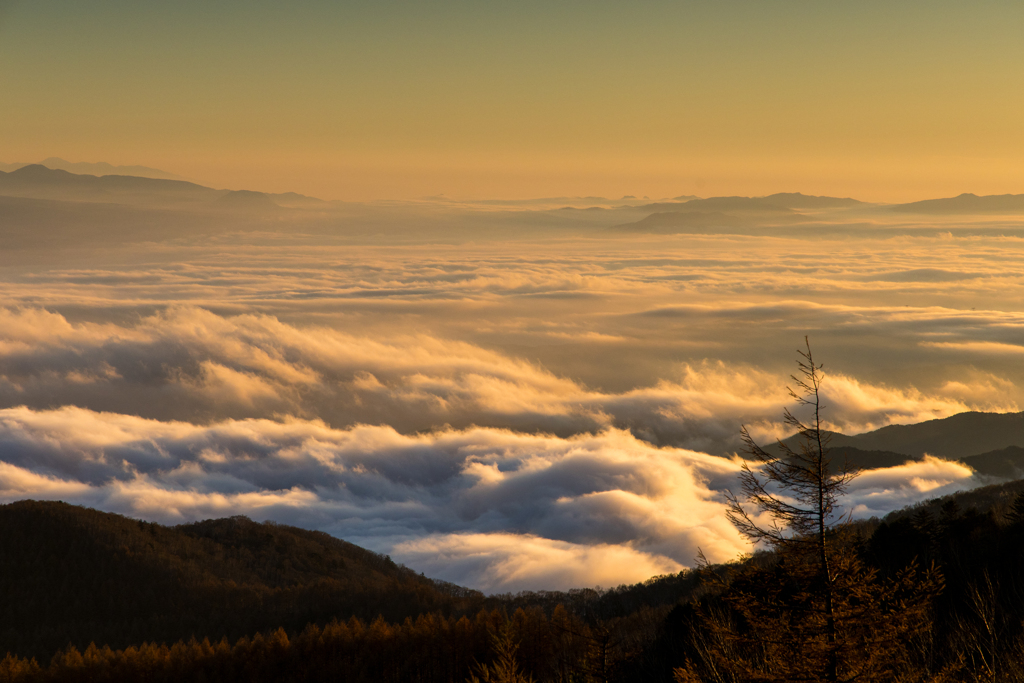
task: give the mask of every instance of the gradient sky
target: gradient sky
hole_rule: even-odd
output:
[[[711,2],[326,2],[205,1],[0,1],[0,162],[35,161],[48,157],[154,166],[218,187],[297,191],[332,199],[406,198],[443,193],[455,197],[514,197],[579,194],[674,196],[680,194],[762,194],[779,191],[848,195],[884,202],[972,192],[982,194],[1024,192],[1024,4],[1017,2],[835,2],[730,0]]]

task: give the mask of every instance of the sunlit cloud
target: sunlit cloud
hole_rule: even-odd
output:
[[[28,498],[58,499],[170,524],[237,514],[320,529],[385,553],[440,578],[494,591],[633,582],[691,565],[701,549],[712,561],[727,561],[751,549],[725,518],[724,491],[735,487],[740,461],[677,448],[653,446],[620,429],[566,438],[481,428],[405,436],[384,425],[335,429],[315,420],[230,420],[207,425],[162,421],[68,407],[47,412],[18,408],[0,410],[0,502]],[[858,517],[871,516],[944,493],[979,485],[968,467],[928,458],[899,467],[865,473],[856,480],[845,503]]]
[[[965,342],[923,342],[922,345],[927,347],[964,353],[977,354],[1006,355],[1019,355],[1024,354],[1024,345],[985,341],[967,341]]]
[[[807,334],[827,376],[822,389],[826,426],[847,434],[948,416],[968,410],[1015,411],[1024,400],[1019,344],[1024,337],[1024,268],[1019,227],[1009,221],[869,215],[835,219],[819,215],[798,230],[750,228],[749,234],[623,235],[611,227],[644,218],[636,203],[602,200],[598,211],[558,211],[559,203],[498,207],[427,199],[417,203],[342,205],[191,235],[182,216],[138,242],[95,248],[69,232],[69,250],[33,254],[43,265],[22,267],[19,251],[5,249],[0,287],[0,499],[59,499],[167,523],[238,514],[319,529],[382,552],[433,576],[495,591],[631,582],[691,565],[700,548],[713,560],[728,560],[751,549],[724,517],[724,491],[736,487],[741,426],[764,444],[791,434],[781,420],[796,351]],[[862,474],[850,489],[844,508],[860,519],[982,483],[964,465],[929,458]],[[112,219],[102,230],[134,230]]]
[[[925,498],[935,498],[975,487],[979,482],[970,467],[958,462],[947,461],[926,455],[922,460],[910,461],[898,466],[862,472],[855,480],[850,495],[851,500],[847,505],[855,517],[883,516],[887,512],[904,507]]]
[[[746,424],[757,438],[772,440],[786,435],[780,414],[789,402],[785,377],[745,365],[731,366],[719,361],[680,365],[675,378],[619,393],[595,390],[532,363],[464,342],[411,334],[370,338],[319,326],[293,326],[267,315],[220,316],[196,307],[173,307],[127,324],[70,322],[61,315],[38,309],[0,309],[0,402],[42,408],[63,404],[165,420],[213,420],[288,415],[320,419],[337,428],[358,424],[386,424],[404,433],[477,425],[567,436],[618,427],[650,442],[724,455],[739,448],[738,429]],[[1010,410],[1016,405],[1005,397],[1006,383],[948,384],[932,393],[870,384],[837,373],[830,375],[824,389],[829,427],[852,434],[886,425],[944,417],[980,406]]]

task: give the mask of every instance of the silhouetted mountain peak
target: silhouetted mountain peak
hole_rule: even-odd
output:
[[[53,180],[57,179],[66,180],[75,177],[75,174],[62,170],[49,168],[41,164],[31,164],[10,172],[9,175],[22,179],[43,180]]]

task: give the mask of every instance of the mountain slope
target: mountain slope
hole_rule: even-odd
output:
[[[917,459],[927,454],[948,459],[962,459],[979,458],[974,462],[992,464],[1001,459],[1015,459],[1017,451],[1006,451],[1011,447],[1024,447],[1024,413],[997,413],[965,412],[945,418],[931,420],[911,425],[890,425],[873,431],[855,435],[847,435],[832,431],[830,446],[838,455],[850,451],[852,461],[868,453],[874,453],[873,458],[881,464],[863,466],[870,467],[898,465],[908,459]],[[798,447],[799,436],[783,440],[792,447]],[[777,448],[769,445],[769,450]]]
[[[0,650],[45,658],[70,642],[82,649],[92,641],[118,647],[145,641],[175,641],[187,637],[234,638],[279,626],[296,632],[309,623],[356,616],[369,621],[380,615],[394,622],[429,611],[449,612],[460,602],[479,594],[422,577],[382,556],[324,534],[271,523],[259,524],[240,516],[170,528],[62,503],[24,501],[0,506],[0,613],[5,617],[0,628]]]
[[[114,175],[99,176],[74,174],[67,171],[51,169],[41,165],[33,164],[8,173],[0,172],[0,195],[44,199],[134,203],[201,202],[210,202],[221,196],[224,192],[185,181]]]
[[[0,196],[67,201],[112,203],[161,208],[200,208],[208,206],[253,209],[265,208],[274,210],[282,206],[299,207],[320,207],[329,206],[328,202],[295,193],[268,194],[246,190],[233,191],[216,189],[183,180],[126,175],[92,175],[78,174],[37,164],[31,164],[6,173],[0,170]]]
[[[137,176],[142,177],[175,180],[186,180],[180,176],[158,169],[137,165],[115,165],[104,162],[70,162],[58,157],[50,157],[36,164],[22,163],[0,164],[0,171],[14,171],[26,166],[35,165],[45,166],[50,169],[67,171],[75,174]]]
[[[886,450],[917,457],[926,453],[940,457],[956,459],[982,454],[1012,446],[1024,446],[1024,413],[995,413],[965,412],[946,418],[931,420],[911,425],[892,425],[855,436],[837,435],[833,438],[832,447],[848,446],[865,450]]]

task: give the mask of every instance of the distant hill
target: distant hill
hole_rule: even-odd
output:
[[[926,453],[950,459],[959,459],[991,452],[1011,446],[1024,446],[1024,413],[997,413],[965,412],[947,418],[931,420],[911,425],[890,425],[874,431],[854,436],[834,435],[832,447],[848,446],[865,450],[886,450],[918,457]]]
[[[322,533],[236,517],[168,527],[56,502],[21,501],[0,508],[0,651],[45,657],[70,642],[83,649],[91,640],[116,647],[144,641],[169,642],[191,637],[232,638],[282,626],[295,633],[309,623],[353,616],[372,621],[378,614],[393,622],[428,611],[450,612],[459,601],[479,597],[478,593],[426,578],[375,553]]]
[[[852,436],[832,431],[830,444],[837,465],[846,457],[852,466],[869,469],[900,465],[909,460],[916,460],[927,454],[952,460],[960,460],[983,475],[1011,479],[1024,477],[1024,413],[992,413],[966,412],[946,418],[933,420],[911,425],[891,425],[874,431]],[[794,448],[800,439],[795,436],[784,441]],[[765,450],[778,453],[778,446],[769,444]]]
[[[964,457],[959,459],[980,474],[1007,479],[1019,479],[1024,478],[1024,449],[1016,445],[977,455]]]
[[[857,199],[810,196],[797,193],[779,193],[765,197],[745,197],[733,196],[647,204],[634,208],[653,212],[641,220],[620,225],[613,228],[622,231],[658,234],[673,234],[720,228],[731,229],[745,229],[768,225],[772,226],[797,224],[810,221],[811,217],[799,213],[796,209],[819,209],[844,208],[862,204]]]
[[[0,171],[0,196],[20,198],[78,202],[94,202],[152,208],[201,208],[256,210],[276,210],[283,207],[312,208],[327,206],[328,202],[292,192],[273,194],[243,190],[234,191],[214,189],[186,181],[126,175],[85,175],[47,167],[40,164],[30,164],[9,172]]]
[[[173,180],[185,180],[183,177],[157,169],[138,165],[120,165],[116,166],[105,162],[90,163],[86,162],[70,162],[57,157],[50,157],[36,164],[22,163],[0,164],[0,171],[10,172],[29,165],[41,165],[54,170],[62,170],[77,174],[84,174],[100,176],[105,175],[113,175],[134,176]]]
[[[1024,214],[1024,194],[1012,195],[1014,194],[981,196],[969,193],[965,193],[956,197],[935,199],[896,205],[889,207],[891,211],[903,213],[944,214]]]
[[[774,205],[791,209],[811,209],[844,208],[863,205],[861,201],[850,198],[837,198],[833,197],[805,195],[801,193],[778,193],[761,198]]]
[[[135,176],[108,175],[104,176],[80,175],[35,164],[7,173],[0,172],[0,195],[28,198],[144,204],[164,204],[171,202],[212,202],[224,192],[185,181],[148,178]]]
[[[801,193],[777,193],[763,197],[753,197],[731,196],[700,198],[677,197],[675,202],[663,202],[643,205],[636,208],[655,211],[721,211],[767,213],[789,212],[801,209],[845,208],[864,204],[856,199],[805,195]]]

